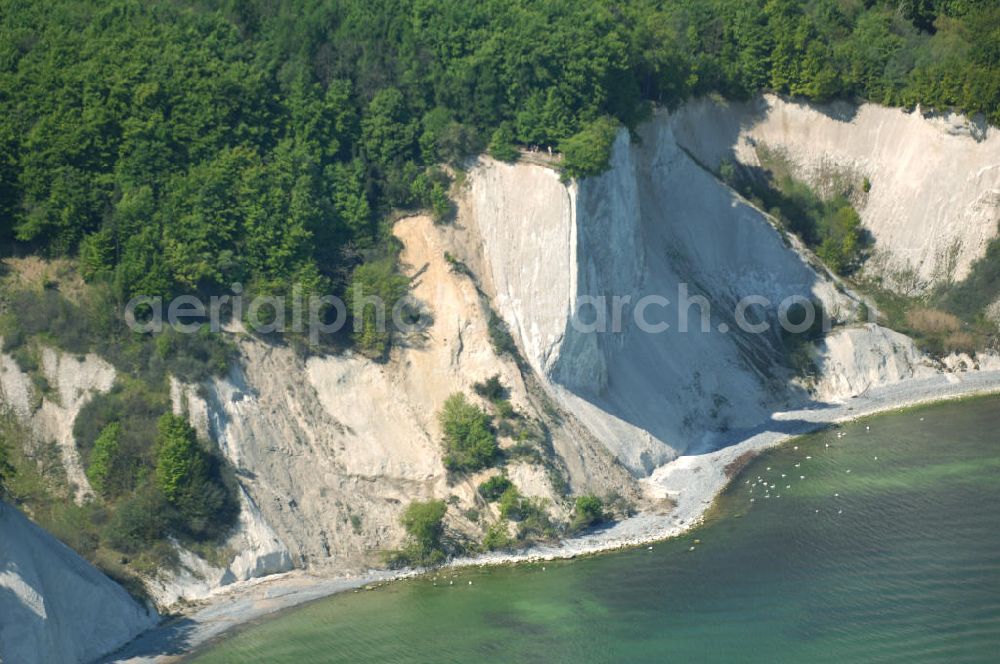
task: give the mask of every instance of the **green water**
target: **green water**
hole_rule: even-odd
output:
[[[873,418],[844,427],[843,439],[831,431],[800,439],[754,460],[722,497],[713,518],[695,533],[653,547],[573,561],[449,573],[447,580],[424,578],[396,583],[378,590],[331,597],[241,632],[195,659],[200,664],[256,661],[310,663],[568,662],[576,664],[614,662],[1000,662],[1000,400],[993,398],[941,405]],[[759,475],[778,485],[766,497],[762,483],[748,487]]]

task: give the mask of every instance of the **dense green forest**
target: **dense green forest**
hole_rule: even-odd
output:
[[[510,143],[565,146],[569,174],[584,175],[601,169],[602,155],[589,144],[606,137],[609,120],[632,126],[648,112],[649,102],[668,105],[710,90],[735,98],[766,89],[813,99],[863,97],[885,104],[959,109],[1000,121],[1000,7],[992,0],[742,0],[608,1],[310,0],[288,4],[259,0],[52,2],[2,1],[0,41],[0,243],[5,251],[78,256],[86,279],[108,285],[119,303],[132,295],[219,291],[238,281],[255,293],[284,293],[296,282],[308,290],[344,291],[357,264],[391,254],[383,221],[392,209],[441,206],[444,183],[427,168],[489,147],[510,156]]]

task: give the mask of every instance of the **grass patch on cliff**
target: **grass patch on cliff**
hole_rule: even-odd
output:
[[[997,347],[999,337],[996,324],[985,316],[985,302],[981,309],[961,314],[948,308],[948,298],[952,285],[943,285],[924,296],[907,296],[894,293],[871,283],[866,283],[861,286],[875,301],[878,312],[878,323],[911,337],[921,350],[935,357],[942,357],[953,352],[971,353]]]

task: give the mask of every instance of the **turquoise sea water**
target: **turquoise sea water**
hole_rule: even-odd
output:
[[[449,572],[446,579],[428,577],[391,584],[378,590],[336,596],[292,611],[238,633],[195,658],[199,664],[258,661],[276,663],[460,663],[762,662],[1000,662],[1000,399],[990,398],[935,406],[867,419],[845,427],[796,440],[751,462],[721,498],[706,526],[681,538],[637,550],[563,562]],[[760,476],[776,486],[766,492]]]

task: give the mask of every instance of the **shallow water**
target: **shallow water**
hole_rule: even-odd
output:
[[[382,589],[331,597],[242,631],[196,658],[199,664],[257,661],[308,663],[566,662],[570,663],[643,662],[1000,662],[1000,399],[990,398],[934,406],[866,419],[843,428],[801,438],[753,460],[724,494],[705,526],[681,538],[637,550],[572,561],[448,572],[447,578],[424,578],[390,584]],[[776,487],[766,492],[759,476]]]

